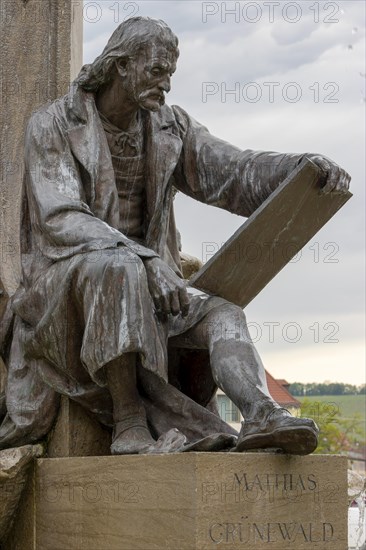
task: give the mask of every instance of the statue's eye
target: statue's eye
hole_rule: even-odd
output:
[[[161,72],[162,72],[161,68],[157,67],[155,67],[151,69],[151,71],[152,75],[156,76],[160,76]]]

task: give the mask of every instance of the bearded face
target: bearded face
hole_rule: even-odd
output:
[[[177,59],[175,54],[162,45],[148,45],[134,59],[128,60],[122,67],[121,63],[117,65],[119,74],[122,78],[121,83],[131,104],[135,104],[137,107],[152,111],[158,111],[165,102],[165,93],[169,92],[171,87],[170,82],[172,74],[175,72]]]

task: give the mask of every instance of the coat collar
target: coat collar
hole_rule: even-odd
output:
[[[148,227],[146,238],[146,244],[160,254],[163,250],[168,229],[170,208],[172,199],[171,187],[168,183],[178,162],[182,147],[182,141],[178,134],[178,129],[173,110],[165,104],[157,113],[144,112],[146,137],[146,182],[147,216]],[[89,173],[91,180],[89,187],[88,198],[94,212],[99,215],[93,208],[93,203],[101,200],[101,193],[105,194],[108,184],[110,197],[114,196],[113,201],[115,211],[113,219],[118,220],[118,201],[115,196],[116,193],[107,182],[114,182],[114,174],[109,149],[101,121],[95,104],[94,95],[74,84],[67,100],[68,135],[73,152]]]
[[[183,143],[179,136],[174,131],[178,133],[177,126],[173,113],[170,107],[163,108],[157,113],[150,113],[147,122],[147,144],[146,195],[148,222],[148,228],[146,238],[146,245],[162,255],[165,247],[168,230],[170,211],[172,200],[172,186],[168,184],[180,157]]]
[[[72,83],[67,102],[69,121],[76,126],[88,123],[90,107],[91,105],[96,111],[94,94],[83,90],[77,83]],[[154,129],[168,130],[172,128],[176,127],[176,120],[172,109],[168,105],[164,105],[157,113],[149,113],[154,125]]]

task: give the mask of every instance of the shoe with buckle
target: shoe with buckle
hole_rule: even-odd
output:
[[[237,445],[235,451],[240,452],[248,450],[269,448],[280,449],[286,453],[298,455],[304,455],[312,453],[317,448],[319,429],[313,420],[308,418],[298,418],[291,415],[287,409],[279,408],[274,408],[260,420],[256,421],[242,422],[242,427],[238,439]]]

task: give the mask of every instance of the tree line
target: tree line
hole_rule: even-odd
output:
[[[295,382],[290,385],[289,390],[293,396],[305,396],[338,395],[366,395],[366,384],[358,386],[349,384],[335,382],[313,383],[307,383]]]
[[[356,414],[349,418],[343,418],[339,409],[335,408],[319,407],[314,407],[315,403],[305,398],[301,405],[301,416],[313,418],[316,422],[320,430],[318,447],[315,452],[319,454],[347,453],[351,451],[357,451],[365,445],[365,438],[364,423],[360,415]]]

